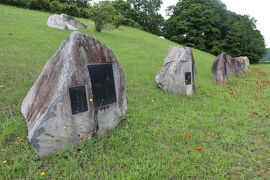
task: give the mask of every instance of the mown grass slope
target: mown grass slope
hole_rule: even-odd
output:
[[[26,140],[27,132],[25,121],[20,112],[20,106],[24,97],[37,78],[47,60],[56,52],[62,42],[72,32],[54,29],[47,27],[46,22],[50,14],[0,5],[0,161],[0,179],[112,179],[250,179],[254,178],[265,179],[270,178],[270,123],[269,114],[270,98],[269,65],[262,65],[252,66],[252,70],[239,78],[231,78],[230,84],[223,86],[219,86],[212,83],[210,69],[215,56],[193,49],[197,71],[196,84],[197,92],[193,97],[175,96],[164,93],[157,88],[153,78],[161,68],[169,46],[177,44],[139,30],[127,27],[121,27],[115,30],[106,30],[101,33],[95,32],[88,19],[79,19],[90,27],[81,31],[94,37],[104,43],[112,49],[125,72],[128,91],[129,107],[125,120],[114,130],[103,137],[81,144],[81,146],[53,156],[40,159]],[[194,152],[199,146],[203,151]],[[47,175],[41,176],[41,172]]]

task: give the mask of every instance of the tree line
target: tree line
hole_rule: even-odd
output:
[[[96,30],[100,32],[109,24],[113,24],[116,29],[122,25],[132,26],[157,35],[166,37],[168,39],[183,45],[196,48],[216,55],[223,52],[235,57],[240,56],[248,56],[252,64],[258,62],[266,53],[265,41],[261,33],[256,27],[256,20],[246,15],[240,15],[226,9],[226,5],[219,0],[181,0],[174,6],[167,7],[167,13],[170,18],[166,20],[158,13],[162,4],[162,0],[119,0],[111,1],[107,0],[92,4],[88,3],[89,0],[0,0],[1,3],[32,9],[57,13],[64,13],[73,16],[88,18],[94,21]]]
[[[263,58],[266,60],[270,60],[270,48],[268,48],[267,51],[267,53],[265,57]]]
[[[256,63],[265,55],[266,51],[265,42],[263,37],[259,30],[256,27],[256,20],[246,15],[240,15],[226,9],[226,5],[219,0],[181,0],[174,6],[172,6],[167,9],[167,13],[171,15],[169,19],[164,24],[164,33],[165,37],[171,40],[184,45],[197,48],[204,51],[217,55],[221,52],[225,52],[230,55],[235,57],[240,56],[248,56],[251,62],[252,63]]]

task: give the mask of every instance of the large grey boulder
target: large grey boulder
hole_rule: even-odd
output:
[[[50,27],[59,29],[68,30],[77,31],[78,29],[76,28],[87,28],[87,26],[86,25],[82,23],[70,16],[65,14],[59,14],[61,15],[54,14],[56,15],[53,15],[48,18],[47,25]]]
[[[161,89],[166,92],[174,94],[191,95],[194,93],[195,89],[195,62],[193,56],[193,54],[191,48],[187,47],[181,47],[175,46],[169,48],[168,54],[164,62],[163,67],[160,72],[156,75],[155,79],[160,89]]]
[[[28,129],[28,138],[38,155],[42,156],[51,154],[56,150],[63,150],[78,143],[83,140],[87,140],[97,135],[102,135],[108,130],[115,128],[123,118],[127,109],[127,94],[124,74],[113,53],[109,48],[95,39],[85,34],[75,31],[63,42],[55,54],[46,64],[43,70],[23,101],[21,109],[22,113],[26,120]]]

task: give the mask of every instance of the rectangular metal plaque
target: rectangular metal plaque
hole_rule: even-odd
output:
[[[186,85],[190,85],[191,83],[191,72],[186,72],[185,75],[185,81]]]
[[[88,111],[87,101],[86,96],[85,86],[80,86],[76,87],[73,87],[69,88],[70,97],[72,113],[73,115]]]
[[[227,66],[227,65],[224,61],[224,73],[226,77],[228,73]]]
[[[92,92],[94,97],[94,104],[95,108],[103,107],[116,102],[116,97],[115,84],[114,80],[112,64],[94,64],[92,65],[88,65],[88,68],[90,76],[92,88]]]

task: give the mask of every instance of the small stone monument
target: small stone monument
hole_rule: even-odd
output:
[[[238,71],[238,76],[242,75],[246,70],[245,65],[245,63],[242,58],[235,57],[237,58],[233,58],[237,61]]]
[[[245,63],[242,58],[234,58],[230,56],[228,56],[227,66],[229,75],[231,75],[237,77],[238,77],[245,72]]]
[[[76,28],[82,28],[86,29],[87,27],[86,25],[77,20],[70,16],[65,14],[62,14],[58,15],[56,14],[51,16],[48,18],[47,25],[50,27],[65,30],[77,31],[78,29]]]
[[[195,63],[192,52],[191,48],[187,47],[179,47],[175,46],[169,48],[168,54],[164,62],[163,68],[161,70],[156,76],[155,79],[160,89],[161,89],[166,92],[174,94],[191,95],[194,93],[195,89]]]
[[[238,60],[243,62],[244,63],[245,71],[246,72],[250,67],[250,62],[248,57],[246,56],[242,56],[240,57],[236,57]]]
[[[88,140],[97,135],[102,135],[108,130],[115,128],[123,118],[127,109],[127,93],[125,85],[125,79],[123,71],[112,52],[109,48],[95,39],[85,34],[74,31],[64,42],[52,58],[48,61],[40,75],[28,93],[23,102],[21,109],[22,113],[26,120],[28,129],[28,138],[38,155],[42,156],[51,154],[56,150],[63,150],[84,140]]]
[[[228,63],[231,59],[231,57],[226,54],[224,52],[220,54],[213,63],[211,71],[212,71],[212,78],[216,83],[220,84],[224,84],[228,83]]]

